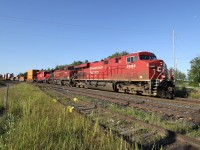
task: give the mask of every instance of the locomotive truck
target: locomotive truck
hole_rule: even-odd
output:
[[[167,68],[167,66],[163,60],[157,59],[153,53],[144,51],[140,52],[133,53],[126,55],[113,58],[109,58],[99,61],[86,63],[76,66],[69,66],[62,70],[55,70],[52,74],[44,78],[50,83],[55,83],[53,84],[59,83],[63,85],[69,86],[73,86],[83,88],[88,88],[108,90],[111,91],[128,93],[139,94],[152,96],[156,96],[164,98],[174,98],[174,92],[175,86],[172,74],[171,74]]]

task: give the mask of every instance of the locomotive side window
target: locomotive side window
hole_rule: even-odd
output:
[[[135,62],[138,61],[138,56],[135,56]]]
[[[68,70],[74,70],[74,68],[72,67],[68,67]]]
[[[140,60],[149,60],[149,56],[145,55],[140,55]]]
[[[131,57],[131,62],[134,62],[134,57]]]
[[[115,63],[118,63],[119,62],[119,58],[115,58]]]
[[[130,57],[127,57],[127,63],[130,63],[131,61]]]
[[[140,60],[156,60],[157,59],[155,55],[140,55]]]
[[[151,58],[151,60],[157,60],[156,56],[154,55],[152,55]]]
[[[136,56],[132,56],[134,57],[127,57],[127,63],[132,63],[137,61],[138,59],[138,57]]]
[[[103,62],[105,63],[103,64],[108,64],[108,60],[107,60]]]

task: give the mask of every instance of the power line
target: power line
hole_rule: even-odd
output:
[[[0,14],[0,17],[8,19],[14,21],[26,21],[26,22],[28,21],[32,23],[38,23],[42,24],[40,23],[51,24],[57,25],[68,26],[81,28],[88,29],[104,30],[117,31],[124,31],[129,32],[133,30],[131,29],[124,29],[120,28],[106,27],[91,26],[87,25],[82,25],[72,24],[60,23],[62,22],[49,21],[38,19],[26,18],[11,16],[4,15]]]
[[[196,57],[191,57],[193,56],[189,57],[176,57],[176,60],[181,59],[191,59]],[[173,59],[174,61],[174,57],[170,57],[164,58],[162,56],[162,59]]]
[[[62,26],[74,27],[78,28],[82,30],[91,30],[108,31],[129,32],[127,33],[133,32],[134,34],[138,34],[140,35],[145,33],[150,32],[154,34],[155,32],[159,32],[159,37],[161,32],[162,31],[158,31],[155,27],[155,29],[144,29],[140,30],[136,28],[135,29],[131,28],[125,28],[109,27],[105,27],[89,25],[82,25],[66,23],[59,22],[53,21],[49,21],[41,19],[37,19],[29,18],[19,17],[6,15],[0,14],[0,18],[4,18],[12,21],[25,22],[40,24],[50,24]],[[166,34],[166,32],[163,32],[163,34]]]

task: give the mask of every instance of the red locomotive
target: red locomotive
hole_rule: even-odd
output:
[[[52,83],[56,83],[60,82],[63,85],[67,85],[86,88],[92,88],[108,90],[112,91],[130,93],[146,95],[163,97],[164,98],[174,98],[174,89],[175,87],[172,76],[169,76],[169,72],[166,65],[163,60],[158,60],[153,53],[147,52],[139,52],[113,58],[108,58],[104,60],[89,63],[85,63],[77,66],[70,66],[63,70],[55,70],[51,79]]]
[[[72,84],[72,82],[71,82],[76,73],[76,69],[75,71],[74,66],[68,66],[63,70],[55,70],[52,74],[49,79],[49,83],[56,84],[61,84],[67,86],[71,86]]]
[[[71,86],[71,83],[69,83],[70,80],[71,82],[76,72],[76,69],[75,71],[74,66],[66,66],[68,67],[64,67],[66,68],[62,70],[46,71],[41,71],[37,72],[37,82],[40,82],[52,84],[61,84],[66,86],[68,86],[66,85]]]
[[[45,71],[41,71],[37,72],[37,82],[44,82],[44,83],[48,82],[49,78],[50,78],[51,72]]]

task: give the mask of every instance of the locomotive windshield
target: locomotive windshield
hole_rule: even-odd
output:
[[[154,55],[140,55],[140,60],[157,60],[156,56]]]

